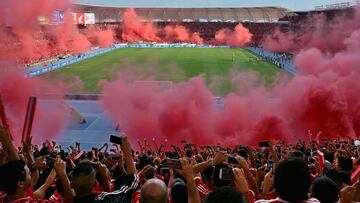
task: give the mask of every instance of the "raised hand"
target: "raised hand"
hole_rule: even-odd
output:
[[[225,152],[217,152],[215,155],[214,159],[213,160],[213,165],[217,165],[221,164],[227,160],[228,156]]]
[[[235,180],[234,181],[236,190],[242,193],[247,193],[249,190],[248,182],[247,182],[245,174],[243,170],[244,169],[234,168],[233,169],[234,176]]]

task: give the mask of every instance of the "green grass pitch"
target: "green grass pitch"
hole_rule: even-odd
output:
[[[154,80],[161,80],[177,82],[185,81],[192,77],[202,74],[205,78],[207,84],[216,95],[222,95],[234,90],[231,79],[235,74],[249,71],[253,71],[259,75],[260,80],[268,85],[270,85],[276,76],[285,73],[272,64],[261,60],[258,56],[244,49],[212,48],[160,48],[156,49],[136,48],[124,48],[111,51],[93,58],[81,61],[60,69],[42,75],[39,77],[54,80],[63,80],[67,82],[72,82],[78,76],[83,83],[82,89],[75,89],[70,91],[75,92],[100,93],[101,87],[97,84],[102,80],[112,80],[116,79],[117,72],[122,71],[130,73],[134,76],[134,80],[145,80],[151,78]]]

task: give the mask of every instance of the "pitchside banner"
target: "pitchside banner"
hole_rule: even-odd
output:
[[[58,10],[54,11],[50,21],[51,26],[52,25],[56,25],[63,24],[64,22],[64,12],[62,11],[56,11]]]
[[[95,14],[93,13],[72,13],[72,16],[74,24],[87,25],[91,24],[95,24]]]
[[[57,11],[54,11],[50,17],[40,16],[38,16],[38,24],[41,25],[59,25],[64,23],[64,13],[65,12],[56,10]]]
[[[77,24],[81,24],[84,25],[85,23],[85,14],[83,13],[76,13],[76,22]]]
[[[93,13],[85,13],[85,25],[91,24],[95,24],[95,14]]]

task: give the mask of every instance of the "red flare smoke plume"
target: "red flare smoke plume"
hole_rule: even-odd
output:
[[[241,47],[247,44],[251,41],[252,35],[248,29],[246,28],[240,23],[235,27],[234,31],[230,31],[232,30],[225,28],[226,29],[222,29],[217,32],[216,31],[215,39],[216,43],[221,44],[225,44],[227,45]]]

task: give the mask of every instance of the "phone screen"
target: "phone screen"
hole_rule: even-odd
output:
[[[111,135],[110,136],[110,142],[113,143],[120,145],[122,144],[122,138],[117,136]]]
[[[160,171],[161,174],[168,174],[170,169],[168,168],[161,168]]]
[[[181,168],[181,164],[179,159],[165,159],[162,164],[164,168],[170,168],[174,169],[177,168],[177,169]]]
[[[228,159],[228,163],[235,164],[237,164],[238,163],[235,157],[231,156],[229,156]]]
[[[231,168],[220,168],[219,178],[222,180],[234,180],[234,176],[233,172]]]

